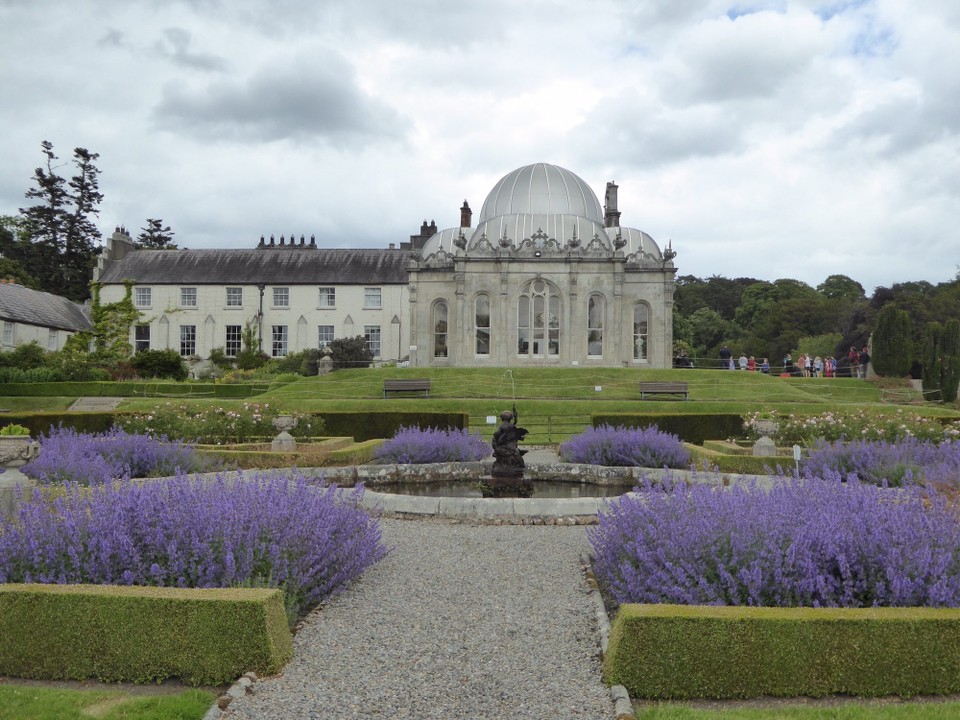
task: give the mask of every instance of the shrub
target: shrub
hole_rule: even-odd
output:
[[[51,367],[38,367],[26,369],[22,369],[17,367],[0,367],[0,383],[35,383],[58,382],[64,379],[63,375],[57,368]]]
[[[655,426],[640,429],[621,426],[615,428],[609,425],[601,425],[587,430],[560,445],[559,452],[562,459],[567,462],[611,466],[656,467],[684,468],[690,464],[690,453],[677,436],[662,432]]]
[[[278,407],[268,404],[246,403],[235,409],[220,407],[199,407],[167,402],[158,406],[151,412],[134,414],[118,418],[118,424],[128,431],[188,440],[210,444],[225,443],[241,443],[272,438],[278,433],[271,422],[282,413]],[[300,421],[290,434],[300,438],[323,433],[322,422],[314,418],[304,420],[294,414]]]
[[[908,438],[895,443],[868,441],[817,443],[800,465],[801,474],[805,477],[844,480],[856,480],[894,487],[912,484],[936,483],[960,486],[960,442],[946,442],[939,445],[913,438]]]
[[[175,479],[137,483],[126,481],[87,488],[70,484],[51,507],[38,488],[20,504],[12,520],[0,520],[0,583],[110,584],[185,587],[281,587],[290,617],[305,611],[339,589],[385,555],[379,524],[358,507],[362,487],[341,501],[334,486],[310,486],[302,475],[259,474],[229,482],[222,474],[213,482],[179,476]]]
[[[73,429],[61,427],[51,429],[49,435],[40,437],[40,452],[37,458],[24,465],[20,471],[44,484],[61,483],[75,483],[83,485],[97,485],[119,478],[140,478],[173,475],[181,471],[186,472],[208,469],[193,448],[180,442],[169,442],[165,436],[156,437],[140,434],[130,434],[119,428],[98,434],[82,434]]]
[[[869,484],[780,479],[768,492],[753,488],[673,484],[657,489],[648,484],[638,496],[622,496],[588,533],[594,550],[596,575],[618,603],[840,607],[902,606],[960,607],[960,528],[954,510],[943,497],[915,486],[898,491],[885,490]]]
[[[48,353],[35,341],[18,345],[12,350],[8,352],[0,353],[0,367],[6,366],[23,370],[28,370],[42,368],[46,365]]]
[[[145,350],[137,353],[130,359],[130,364],[142,377],[157,378],[169,378],[179,381],[185,380],[188,375],[188,370],[177,350]]]
[[[29,428],[16,423],[11,423],[0,428],[0,436],[29,436],[30,432]]]
[[[351,338],[337,338],[330,342],[328,346],[332,352],[331,357],[333,364],[333,370],[361,367],[368,367],[374,358],[364,335],[359,335]]]
[[[375,458],[391,462],[405,464],[478,461],[490,454],[490,448],[478,433],[471,433],[465,429],[451,429],[408,427],[401,427],[392,438],[380,445],[375,452]]]
[[[830,411],[811,416],[795,415],[779,416],[775,413],[762,413],[779,424],[775,442],[779,445],[805,444],[811,445],[818,440],[833,441],[844,439],[894,442],[911,438],[937,443],[947,440],[960,439],[960,423],[955,422],[945,425],[939,420],[899,409],[893,412],[872,412],[860,411],[843,413]],[[763,418],[759,412],[747,417],[744,427],[749,435],[756,437],[756,423]]]

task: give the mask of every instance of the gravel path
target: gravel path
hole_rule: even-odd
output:
[[[281,676],[258,681],[255,694],[233,701],[225,718],[269,718],[336,719],[383,717],[389,719],[512,719],[613,718],[613,705],[600,677],[598,632],[594,610],[580,567],[579,556],[589,548],[583,526],[481,526],[425,521],[382,520],[384,540],[394,551],[343,593],[309,616],[295,638],[295,657]]]

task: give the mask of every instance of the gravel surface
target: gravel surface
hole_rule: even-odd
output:
[[[600,676],[598,632],[594,609],[580,567],[580,555],[589,549],[583,526],[502,526],[451,524],[435,521],[382,520],[384,540],[393,549],[389,556],[328,604],[311,613],[295,637],[295,657],[280,676],[259,681],[253,694],[233,701],[224,717],[338,719],[379,717],[423,720],[461,718],[482,719],[613,718],[613,704]]]

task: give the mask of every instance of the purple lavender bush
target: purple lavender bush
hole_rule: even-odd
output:
[[[810,478],[849,480],[854,479],[892,487],[923,483],[943,484],[956,487],[960,482],[960,441],[946,441],[941,444],[914,438],[905,438],[893,443],[880,441],[818,442],[800,466],[800,475]]]
[[[193,447],[180,441],[170,441],[164,436],[157,437],[140,434],[130,434],[116,427],[107,432],[98,434],[84,434],[62,426],[39,438],[40,450],[38,457],[23,466],[21,472],[43,484],[71,482],[87,485],[100,484],[114,479],[171,476],[181,471],[190,472],[211,469],[206,461],[202,460]]]
[[[647,485],[638,495],[621,497],[589,533],[597,576],[617,603],[658,603],[721,605],[839,607],[908,606],[960,607],[960,528],[955,509],[940,495],[915,486],[894,492],[866,483],[779,479],[769,491],[753,488],[676,484],[658,487]]]
[[[470,433],[464,429],[448,429],[409,427],[401,427],[392,438],[383,443],[375,452],[375,457],[381,461],[403,464],[417,464],[447,462],[461,462],[478,461],[490,454],[490,448],[478,433]]]
[[[345,500],[338,499],[335,486],[309,485],[302,475],[257,474],[252,477],[206,481],[179,476],[168,480],[109,483],[88,488],[75,484],[65,485],[65,493],[50,503],[36,487],[29,498],[23,498],[14,517],[0,520],[0,583],[75,583],[199,587],[282,587],[291,619],[320,602],[385,555],[379,524],[357,506],[362,487]]]
[[[622,466],[661,468],[684,468],[690,464],[690,454],[678,436],[660,431],[656,426],[640,428],[613,427],[609,425],[601,425],[574,436],[559,446],[559,456],[566,462],[610,466]]]

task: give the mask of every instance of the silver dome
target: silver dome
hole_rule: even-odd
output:
[[[537,163],[519,168],[506,175],[496,184],[485,200],[478,219],[479,223],[504,215],[527,214],[549,215],[562,214],[584,217],[603,224],[603,212],[600,204],[592,189],[577,175],[561,167],[544,163]]]

